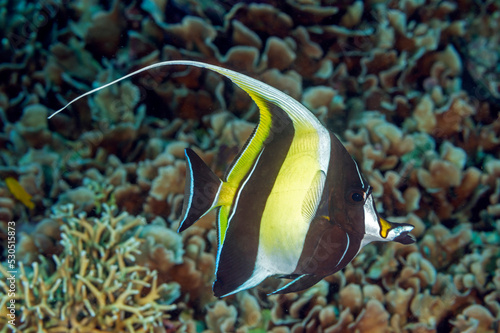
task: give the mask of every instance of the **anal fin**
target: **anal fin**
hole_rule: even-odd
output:
[[[270,294],[282,294],[301,291],[306,289],[314,285],[324,277],[308,274],[302,274],[295,279],[284,286],[278,289]]]

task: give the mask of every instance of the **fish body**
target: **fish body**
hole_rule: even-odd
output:
[[[216,297],[224,297],[256,286],[268,277],[288,278],[293,280],[274,292],[281,293],[300,291],[313,285],[323,278],[342,269],[355,257],[362,247],[373,241],[395,241],[405,244],[413,243],[416,239],[409,233],[413,228],[411,224],[389,222],[380,217],[376,211],[370,187],[361,174],[357,165],[334,134],[327,130],[310,111],[297,101],[271,86],[242,74],[216,66],[194,61],[168,61],[151,65],[91,91],[70,102],[66,107],[78,99],[140,72],[165,65],[190,65],[209,69],[227,77],[249,94],[259,108],[260,116],[258,125],[222,179],[218,178],[193,150],[186,149],[187,172],[184,203],[179,231],[183,231],[213,209],[217,209],[218,246],[216,262],[216,278],[212,288]]]
[[[412,225],[391,223],[380,217],[376,211],[370,187],[360,174],[358,166],[335,135],[327,130],[310,111],[293,99],[275,88],[239,73],[211,65],[189,63],[211,69],[229,78],[249,94],[259,107],[260,113],[259,124],[221,181],[213,173],[192,150],[186,150],[189,171],[186,186],[182,221],[178,230],[184,230],[209,211],[218,208],[218,250],[216,266],[216,279],[213,287],[215,296],[223,297],[256,286],[269,276],[293,278],[291,282],[275,292],[283,293],[302,290],[345,267],[357,254],[363,246],[373,241],[396,241],[406,244],[414,243],[414,238],[408,233],[413,229]]]
[[[8,177],[4,180],[9,190],[13,195],[13,196],[27,207],[30,209],[34,209],[35,205],[31,200],[32,196],[28,193],[16,179],[12,177]]]

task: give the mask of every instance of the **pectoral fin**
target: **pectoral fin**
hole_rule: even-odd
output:
[[[311,221],[316,213],[323,190],[325,183],[326,178],[326,174],[322,171],[318,170],[312,181],[308,191],[305,197],[302,207],[302,215],[306,221]]]

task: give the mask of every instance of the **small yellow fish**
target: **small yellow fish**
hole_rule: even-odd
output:
[[[16,179],[12,177],[8,177],[4,180],[9,190],[14,196],[17,200],[21,201],[24,205],[30,209],[34,209],[35,205],[31,200],[32,196],[28,193]]]

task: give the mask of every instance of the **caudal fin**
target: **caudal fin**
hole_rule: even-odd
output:
[[[219,190],[222,184],[222,182],[193,150],[186,148],[185,153],[187,164],[187,170],[184,201],[182,215],[182,221],[179,227],[178,232],[185,230],[213,208],[215,207]]]

